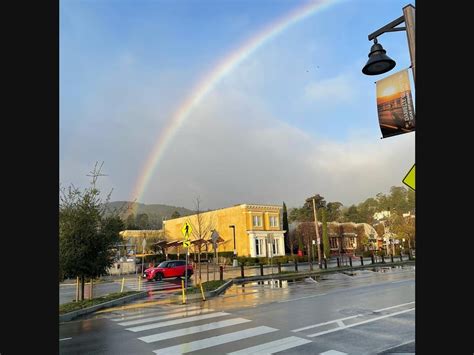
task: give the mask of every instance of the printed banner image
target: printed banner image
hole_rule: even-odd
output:
[[[377,108],[380,128],[384,138],[396,135],[415,131],[415,116],[408,72],[408,69],[406,69],[376,82],[377,102]]]

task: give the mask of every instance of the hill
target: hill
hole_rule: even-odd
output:
[[[163,220],[171,219],[171,215],[176,211],[182,216],[194,214],[194,211],[188,209],[183,207],[179,207],[161,204],[146,204],[127,201],[114,201],[108,203],[108,208],[111,210],[122,210],[121,216],[125,221],[130,214],[134,213],[135,217],[140,214],[147,214],[151,228],[161,229],[162,221]]]

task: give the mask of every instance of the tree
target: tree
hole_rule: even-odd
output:
[[[410,249],[414,246],[415,238],[415,223],[413,218],[406,218],[402,216],[397,214],[393,214],[390,219],[391,231],[399,237],[399,239],[405,238],[407,240],[408,246]]]
[[[351,205],[344,214],[344,216],[347,222],[353,222],[357,223],[361,222],[361,220],[358,209],[355,205]]]
[[[125,225],[127,230],[136,230],[140,229],[136,223],[135,221],[136,221],[135,215],[132,213],[127,217]]]
[[[289,245],[290,251],[290,255],[293,256],[294,254],[295,243],[296,244],[298,244],[298,240],[297,238],[296,231],[294,230],[290,231],[292,232],[288,232]]]
[[[201,279],[201,267],[200,263],[201,259],[201,254],[203,246],[207,246],[208,243],[204,241],[204,238],[212,233],[215,228],[214,224],[212,220],[208,220],[203,214],[200,207],[201,203],[200,197],[196,197],[195,202],[195,223],[188,221],[192,227],[192,234],[196,242],[195,245],[195,251],[197,247],[198,253],[198,261],[199,279]]]
[[[304,204],[301,208],[296,208],[292,209],[289,216],[289,220],[292,222],[296,221],[305,222],[314,221],[313,206],[313,199],[315,199],[316,210],[319,211],[319,209],[326,207],[326,203],[325,198],[318,194],[316,194],[307,198]],[[317,216],[320,220],[320,211]]]
[[[368,198],[357,206],[358,214],[358,215],[357,219],[359,223],[366,223],[371,224],[374,222],[373,217],[374,213],[377,212],[378,206],[378,202],[373,198]]]
[[[289,251],[292,255],[292,249],[290,245],[289,232],[289,228],[288,217],[287,208],[285,202],[283,202],[283,209],[282,224],[283,230],[285,230],[284,236],[285,244],[285,253],[289,253]]]
[[[179,218],[181,216],[179,212],[175,210],[171,216],[171,219]]]
[[[298,236],[300,244],[300,250],[303,250],[302,245],[306,246],[306,250],[309,258],[311,249],[311,241],[316,239],[316,233],[314,225],[314,222],[303,222],[298,225],[296,232]]]
[[[328,234],[327,227],[326,213],[326,209],[322,209],[322,235],[323,243],[324,257],[329,259],[330,255],[330,247]]]
[[[341,221],[342,217],[342,213],[341,208],[343,206],[342,203],[338,202],[330,202],[328,203],[327,204],[327,220],[330,221],[334,221],[338,222]]]
[[[113,249],[121,239],[119,232],[124,229],[124,224],[118,214],[107,211],[107,204],[103,203],[100,191],[96,185],[103,163],[99,168],[96,164],[90,175],[92,177],[90,186],[82,191],[71,184],[68,188],[60,187],[59,216],[59,264],[62,277],[79,277],[81,281],[81,299],[84,300],[84,292],[85,278],[91,278],[106,274],[107,270],[114,262],[115,253]],[[111,191],[106,198],[106,202],[110,200]]]
[[[149,229],[150,225],[149,221],[149,217],[148,214],[142,213],[138,214],[137,213],[136,222],[136,223],[141,230]]]

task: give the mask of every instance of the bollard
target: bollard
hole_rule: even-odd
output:
[[[281,271],[281,262],[278,262],[278,272],[280,275]]]
[[[263,268],[263,264],[260,264],[260,273],[262,277],[264,274]]]
[[[186,304],[185,295],[184,280],[181,280],[182,286],[182,303],[185,304]]]
[[[120,293],[123,293],[124,285],[124,278],[123,276],[121,285],[121,289]]]
[[[360,256],[361,267],[362,266],[364,265],[363,256]]]
[[[391,263],[395,262],[394,261],[393,254],[391,254],[390,258],[391,256]]]
[[[206,300],[205,297],[202,285],[201,279],[199,277],[199,283],[200,287],[203,300],[204,301]]]
[[[79,277],[77,277],[76,280],[76,302],[80,301],[79,300]]]
[[[375,263],[374,259],[374,255],[372,253],[371,258],[371,263],[374,264]]]
[[[139,275],[138,280],[138,291],[141,291],[141,278]]]
[[[385,263],[384,259],[384,255],[382,253],[381,258],[382,258],[382,262],[380,263]]]
[[[298,264],[296,259],[294,260],[295,266],[295,271],[298,272]]]
[[[220,281],[223,281],[223,266],[218,267],[220,268]]]
[[[244,278],[244,265],[245,264],[241,263],[241,277]]]
[[[328,259],[324,258],[324,269],[327,269],[327,260]]]
[[[400,260],[402,263],[403,259],[402,254],[400,254]]]
[[[340,265],[340,261],[338,257],[337,259],[337,266],[339,269]]]
[[[351,269],[352,267],[352,258],[353,257],[349,256],[349,262]]]

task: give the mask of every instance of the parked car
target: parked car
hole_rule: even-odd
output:
[[[172,261],[164,261],[156,267],[147,268],[144,272],[143,277],[150,281],[155,280],[159,281],[165,278],[180,277],[186,277],[186,262],[183,260],[174,260]],[[193,271],[193,266],[190,264],[188,264],[187,269],[188,269],[187,274],[188,278],[192,277]]]

